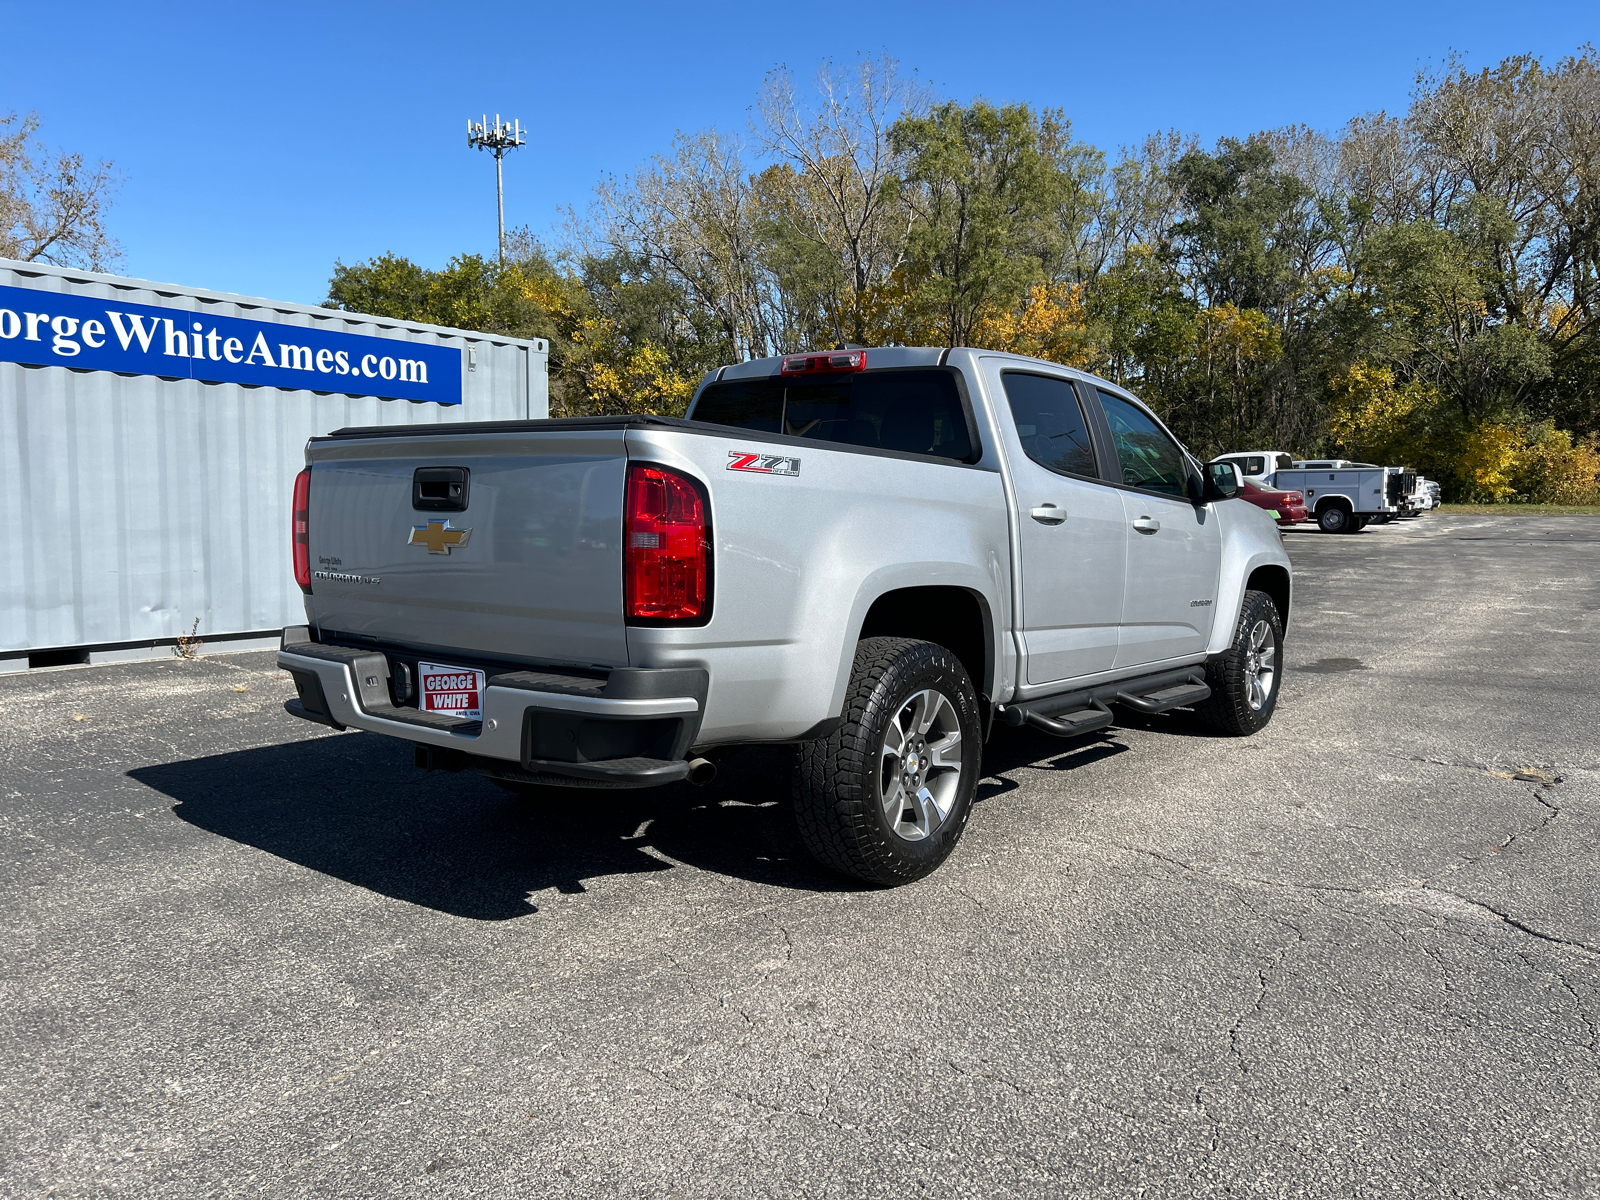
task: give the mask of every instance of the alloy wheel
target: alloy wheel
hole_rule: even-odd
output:
[[[962,736],[956,711],[951,701],[937,689],[923,689],[905,699],[887,725],[880,753],[880,800],[887,823],[896,835],[908,841],[919,841],[931,835],[943,824],[958,796],[962,762]]]
[[[1271,696],[1276,674],[1276,638],[1269,622],[1264,619],[1257,621],[1251,629],[1245,655],[1244,676],[1246,687],[1246,700],[1251,710],[1260,711]]]

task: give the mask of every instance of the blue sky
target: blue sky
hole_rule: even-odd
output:
[[[1547,0],[1537,4],[1078,4],[891,2],[761,4],[263,4],[249,5],[0,3],[7,58],[0,76],[0,110],[38,111],[46,143],[113,160],[125,179],[112,219],[130,275],[286,300],[320,301],[332,266],[391,250],[435,266],[457,252],[494,250],[493,160],[465,147],[465,119],[498,112],[533,130],[528,146],[506,158],[508,224],[550,229],[568,203],[582,206],[602,173],[624,174],[683,130],[713,126],[743,133],[765,72],[782,63],[807,81],[823,59],[887,53],[944,96],[1061,106],[1081,136],[1108,150],[1169,126],[1212,140],[1298,121],[1331,131],[1358,112],[1403,108],[1416,73],[1459,51],[1473,67],[1529,51],[1553,62],[1598,36],[1600,6]]]

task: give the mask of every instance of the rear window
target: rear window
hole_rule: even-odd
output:
[[[874,371],[794,379],[777,377],[719,382],[706,386],[688,416],[695,420],[833,443],[930,455],[966,462],[973,454],[965,412],[951,371],[937,368]]]
[[[1276,458],[1276,463],[1275,470],[1287,470],[1292,468],[1293,464],[1290,455],[1279,453]]]

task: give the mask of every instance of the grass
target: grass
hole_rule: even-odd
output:
[[[1569,505],[1524,503],[1512,504],[1457,504],[1447,503],[1439,506],[1435,511],[1447,514],[1460,514],[1506,516],[1562,515],[1581,515],[1600,516],[1600,505]]]

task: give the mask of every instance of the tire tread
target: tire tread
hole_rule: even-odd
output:
[[[954,846],[969,809],[961,812],[959,821],[940,829],[946,852],[929,861],[912,864],[886,851],[876,810],[876,796],[871,784],[876,748],[868,734],[879,725],[883,709],[895,699],[881,684],[890,673],[914,675],[935,667],[957,675],[972,692],[960,662],[950,651],[933,643],[898,637],[874,637],[859,642],[843,709],[844,724],[828,736],[798,745],[792,787],[794,817],[804,844],[822,865],[865,881],[887,885],[909,882],[930,873]],[[979,753],[975,738],[972,753]]]
[[[1233,639],[1227,651],[1206,665],[1206,680],[1212,691],[1211,697],[1197,706],[1196,711],[1211,726],[1232,736],[1248,736],[1257,732],[1269,722],[1281,691],[1282,677],[1283,629],[1276,605],[1266,593],[1252,590],[1245,593]],[[1273,693],[1261,711],[1249,709],[1243,674],[1243,658],[1249,629],[1264,616],[1272,623],[1279,657]]]

